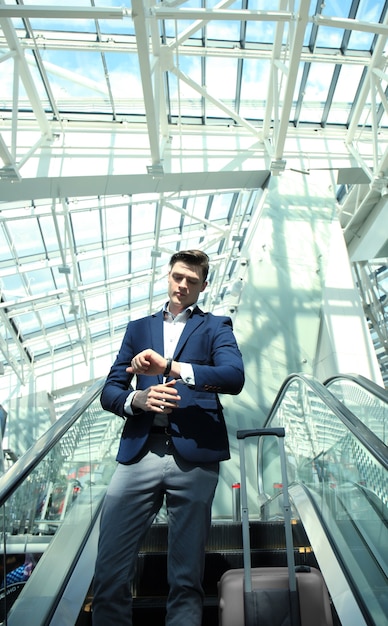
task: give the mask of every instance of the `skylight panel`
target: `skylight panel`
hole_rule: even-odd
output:
[[[41,323],[35,325],[40,328],[40,324],[46,329],[52,329],[63,324],[64,320],[62,313],[61,307],[55,306],[44,308],[39,309],[39,322]],[[73,318],[69,316],[69,320]]]
[[[380,123],[380,127],[384,127],[387,128],[388,126],[388,116],[385,108],[383,108],[382,117],[381,115]],[[387,92],[385,92],[386,94],[387,97]]]
[[[119,19],[111,20],[99,19],[98,23],[101,33],[106,34],[124,33],[133,34],[135,33],[133,20],[129,17],[125,17],[121,20]],[[119,8],[131,8],[131,2],[123,0],[94,0],[94,5],[98,8],[114,7]],[[71,0],[72,4],[73,0]]]
[[[222,59],[222,72],[220,72],[220,63],[219,59],[207,58],[206,81],[210,95],[219,100],[231,108],[235,108],[237,69],[238,59]],[[207,102],[206,107],[206,117],[224,117],[228,114],[220,109],[216,103]],[[224,79],[227,75],[227,80]]]
[[[348,122],[349,116],[354,100],[355,95],[362,75],[363,70],[363,66],[347,65],[342,65],[337,84],[334,92],[333,101],[327,119],[327,123],[332,124],[345,124]]]
[[[99,257],[100,258],[88,259],[84,261],[81,259],[78,263],[79,267],[79,271],[81,279],[83,285],[85,285],[103,280],[105,277],[103,259]]]
[[[17,219],[7,222],[7,228],[10,234],[12,245],[16,254],[19,259],[22,259],[28,256],[35,256],[44,253],[44,247],[41,235],[36,218],[27,217],[24,219]]]
[[[201,108],[202,98],[201,94],[195,90],[189,85],[182,80],[179,80],[174,74],[169,73],[169,89],[171,114],[178,117],[195,116],[201,116],[202,110]],[[186,57],[180,54],[179,61],[179,68],[183,73],[188,75],[190,79],[202,86],[202,82],[201,59],[197,57]]]
[[[163,20],[164,30],[166,37],[171,38],[178,38],[179,33],[183,31],[190,25],[193,23],[193,20],[177,20],[167,19]],[[192,36],[195,38],[201,37],[199,28],[198,31]]]
[[[207,38],[215,40],[220,40],[238,42],[240,39],[240,34],[241,22],[236,19],[236,21],[229,20],[225,21],[219,20],[209,21],[206,26],[206,34]]]
[[[188,213],[195,213],[197,218],[205,218],[208,205],[208,201],[209,199],[207,195],[194,195],[191,197],[187,198],[186,209]]]
[[[129,256],[127,251],[121,252],[107,255],[106,260],[108,270],[107,271],[108,277],[111,278],[117,277],[124,274],[128,272],[128,266]]]
[[[52,216],[42,216],[39,218],[39,222],[42,233],[45,248],[48,253],[58,253],[58,240]]]
[[[14,79],[15,63],[12,57],[1,63],[1,81],[0,106],[10,110],[13,106],[14,88]],[[43,103],[47,105],[47,97],[42,84],[41,78],[36,68],[32,54],[28,51],[25,52],[25,57],[29,63],[29,67],[34,80],[35,86]],[[24,109],[31,110],[31,104],[25,89],[23,82],[19,80],[18,83],[18,98],[20,108]]]
[[[151,251],[154,245],[154,238],[152,235],[152,238],[138,243],[135,243],[132,248],[131,260],[130,269],[131,273],[136,273],[151,269],[152,262]]]
[[[211,207],[210,220],[214,221],[222,219],[227,221],[230,211],[231,202],[233,198],[233,193],[224,193],[220,194],[215,194]]]
[[[110,309],[114,309],[122,307],[128,306],[128,287],[116,289],[111,287],[107,294],[110,304]]]
[[[173,201],[170,206],[163,204],[161,212],[161,216],[160,225],[162,236],[164,230],[169,230],[173,229],[177,233],[179,229],[182,216],[179,205],[177,202],[177,211],[172,208],[175,204]]]
[[[320,123],[332,77],[333,71],[333,66],[323,63],[312,63],[306,85],[300,116],[300,122]]]
[[[344,31],[343,29],[335,28],[324,26],[319,26],[316,39],[316,48],[323,48],[340,49],[343,37]]]
[[[109,82],[113,98],[114,97],[116,113],[136,115],[145,115],[145,109],[138,58],[137,54],[113,53],[105,53],[105,59],[109,74]]]
[[[134,237],[138,235],[151,233],[154,234],[155,230],[156,204],[152,203],[134,206],[132,209],[131,230],[131,235]]]
[[[54,284],[51,270],[48,268],[43,268],[39,270],[37,269],[33,271],[26,271],[24,274],[27,281],[28,287],[28,293],[35,295],[43,294],[47,293],[51,291],[55,288],[55,284]]]
[[[75,111],[85,111],[90,112],[103,110],[110,107],[108,89],[106,84],[105,75],[100,52],[69,49],[65,51],[46,50],[42,55],[43,62],[46,72],[50,78],[51,89],[56,99],[58,108],[64,112]]]
[[[98,294],[93,296],[89,295],[85,300],[85,305],[88,316],[92,316],[106,311],[107,307],[107,301],[106,294]]]
[[[16,273],[15,274],[2,276],[1,281],[1,289],[4,299],[8,301],[19,300],[23,298],[27,295],[26,285],[22,278],[20,274]]]
[[[166,266],[166,270],[160,278],[155,280],[154,284],[153,291],[154,296],[158,298],[159,297],[163,300],[168,299],[166,298],[167,280],[167,268]],[[180,247],[183,248],[187,248],[185,247]]]
[[[77,250],[79,251],[82,245],[99,242],[101,241],[100,215],[98,211],[94,210],[85,212],[87,211],[71,212],[71,219]]]
[[[128,240],[129,230],[129,216],[128,201],[120,205],[109,207],[104,207],[103,212],[104,228],[106,239],[109,245],[114,245],[116,240]]]
[[[244,59],[242,73],[240,107],[239,112],[242,116],[251,119],[263,119],[265,113],[266,103],[268,95],[268,86],[270,77],[271,65],[270,60],[260,60]]]
[[[24,341],[28,336],[41,330],[41,326],[37,318],[35,313],[31,312],[27,312],[13,317],[12,320],[16,327],[22,329],[22,335]]]
[[[58,31],[65,30],[87,32],[95,32],[95,23],[93,19],[68,18],[62,17],[58,19],[54,17],[46,18],[31,18],[30,16],[29,20],[32,27],[37,30],[47,28]],[[26,7],[30,6],[51,7],[56,4],[51,1],[53,0],[24,0],[22,4]],[[92,7],[91,0],[72,0],[67,3],[73,7],[88,8]],[[104,6],[110,6],[110,0],[107,0],[104,4]],[[17,21],[15,18],[15,24]]]
[[[274,39],[275,31],[277,26],[276,22],[265,21],[255,20],[251,20],[246,22],[246,41],[249,43],[259,43],[272,44]],[[249,9],[253,10],[249,5]],[[287,28],[284,30],[287,31]],[[274,10],[272,6],[272,10]]]
[[[278,10],[279,0],[276,1],[272,0],[248,0],[248,9],[250,10],[271,11]]]
[[[9,248],[8,241],[5,236],[4,232],[2,228],[0,228],[0,262],[2,262],[11,259],[11,253]]]
[[[328,16],[332,16],[348,18],[349,14],[353,1],[354,0],[325,0],[322,15]],[[312,6],[315,10],[316,3],[314,0],[312,0]]]
[[[369,23],[378,23],[381,19],[381,11],[383,5],[373,0],[360,0],[357,12],[357,20],[363,21]],[[350,36],[349,43],[349,48],[355,50],[370,50],[374,37],[373,33],[364,33],[357,30],[353,30]]]
[[[133,285],[131,288],[131,303],[135,303],[140,301],[149,299],[149,283],[144,282],[144,283]]]

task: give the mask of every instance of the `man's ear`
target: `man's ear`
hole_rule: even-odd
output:
[[[205,280],[202,286],[201,291],[202,293],[206,288],[208,284],[207,280],[206,282]]]

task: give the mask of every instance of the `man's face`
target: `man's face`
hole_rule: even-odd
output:
[[[169,307],[171,313],[175,315],[197,301],[199,294],[207,287],[207,282],[203,280],[202,269],[197,266],[178,261],[172,267],[168,275],[168,293],[170,302]]]

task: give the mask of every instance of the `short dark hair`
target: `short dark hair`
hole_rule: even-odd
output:
[[[178,251],[172,255],[169,264],[171,269],[176,262],[183,262],[192,265],[197,266],[201,268],[204,282],[206,280],[208,275],[209,269],[209,258],[207,254],[200,250],[194,249],[192,250]]]

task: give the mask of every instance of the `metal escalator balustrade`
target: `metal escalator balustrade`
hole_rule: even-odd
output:
[[[328,539],[362,616],[362,623],[380,626],[385,622],[388,609],[388,447],[329,392],[327,388],[309,376],[294,375],[285,380],[265,426],[285,428],[288,472],[292,496],[294,484],[295,493],[305,491],[305,497],[310,499],[322,526],[319,530],[316,524],[306,529],[318,561],[324,561],[326,555],[322,553],[323,539]],[[281,489],[280,468],[276,442],[266,439],[259,442],[258,459],[258,472],[259,494],[264,516],[270,518],[281,514],[277,496]],[[349,623],[350,610],[338,590],[338,580],[326,570],[325,579],[342,623]]]
[[[0,503],[3,520],[3,553],[10,554],[10,548],[25,558],[26,553],[38,558],[35,570],[9,614],[12,597],[3,612],[11,626],[16,625],[23,608],[36,601],[32,625],[44,624],[55,609],[52,604],[60,588],[64,589],[76,555],[82,544],[88,541],[90,521],[96,515],[107,484],[114,469],[118,435],[122,427],[122,419],[103,413],[99,401],[99,383],[84,400],[49,433],[11,469],[9,478],[0,477]],[[294,376],[284,382],[270,417],[271,425],[285,426],[290,481],[302,483],[313,495],[316,507],[324,517],[327,530],[335,538],[338,554],[346,555],[353,587],[366,590],[360,601],[370,624],[378,624],[386,597],[387,495],[386,482],[387,468],[382,461],[387,447],[375,438],[367,442],[368,430],[348,411],[343,422],[345,409],[326,388],[305,376]],[[265,446],[264,457],[267,461],[260,476],[261,491],[260,498],[267,501],[279,491],[280,469],[277,456],[270,447]],[[35,575],[42,569],[43,581],[48,579],[42,568],[51,562],[50,579],[44,598],[40,597],[41,589]],[[45,551],[43,560],[38,560],[46,546],[60,544],[62,559],[59,563],[52,551]],[[312,536],[310,541],[318,557],[319,553]],[[71,541],[71,549],[63,550],[64,544]],[[272,509],[276,518],[276,498]],[[90,579],[83,582],[87,590]]]
[[[12,608],[16,599],[18,604],[22,601],[42,565],[48,546],[61,535],[67,538],[67,548],[62,551],[62,557],[50,571],[45,591],[38,592],[36,611],[29,617],[35,624],[44,623],[38,612],[54,610],[50,603],[55,597],[54,591],[48,598],[47,590],[62,587],[73,565],[74,557],[90,531],[91,521],[98,513],[100,504],[115,467],[117,441],[122,424],[122,420],[103,411],[99,399],[103,381],[97,381],[86,393],[0,478],[2,576],[0,591],[0,621],[12,623]]]

